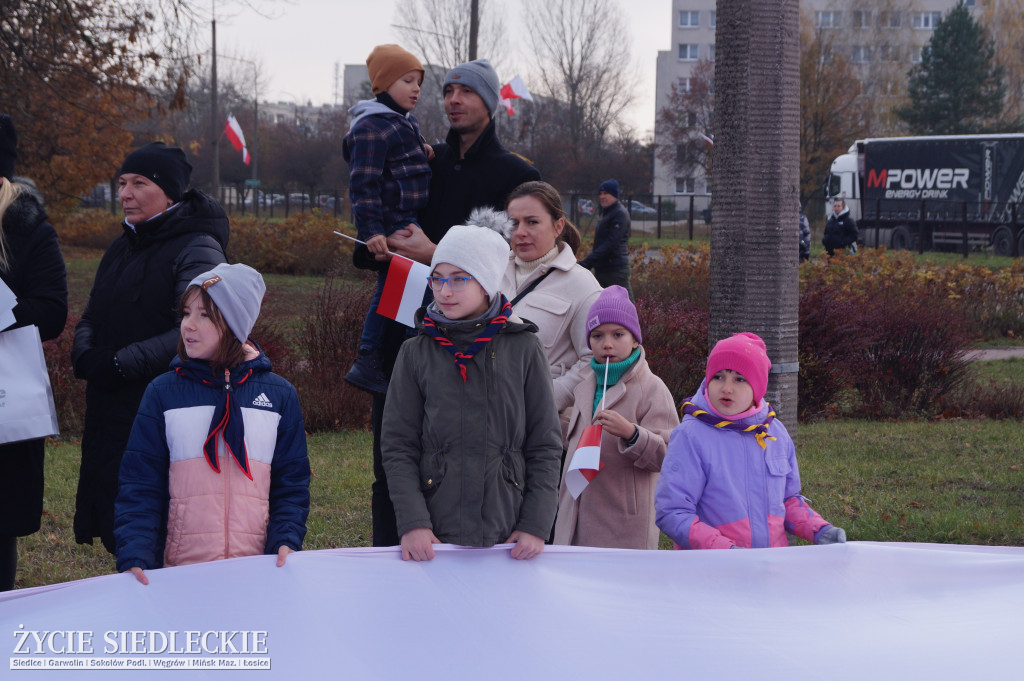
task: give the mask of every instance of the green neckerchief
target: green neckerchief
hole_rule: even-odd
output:
[[[640,356],[640,347],[638,346],[627,358],[619,362],[612,362],[608,364],[607,371],[608,378],[607,383],[607,388],[615,385],[625,372],[636,363]],[[596,358],[592,357],[590,363],[597,379],[593,407],[595,413],[604,394],[605,388],[604,384],[605,368],[605,364],[596,362]]]

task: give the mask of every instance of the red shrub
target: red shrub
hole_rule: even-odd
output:
[[[637,298],[637,307],[647,360],[653,373],[661,378],[669,389],[677,405],[696,391],[702,379],[708,351],[708,310],[690,301],[668,299],[644,295]]]

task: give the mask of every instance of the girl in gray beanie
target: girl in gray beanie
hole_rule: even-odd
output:
[[[511,542],[511,557],[524,560],[540,554],[554,518],[561,451],[560,430],[547,361],[534,324],[516,317],[499,287],[510,249],[499,232],[508,224],[505,214],[488,209],[471,215],[470,224],[452,227],[435,249],[429,281],[436,301],[416,314],[419,335],[403,344],[396,363],[385,404],[381,442],[383,460],[405,560],[431,560],[434,555],[433,543],[445,543],[482,547]]]
[[[250,337],[266,287],[260,274],[248,266],[221,264],[193,279],[180,301],[180,339],[172,370],[156,378],[147,388],[121,463],[114,529],[118,571],[132,572],[141,583],[149,584],[144,570],[266,553],[276,555],[278,567],[284,565],[287,554],[301,549],[308,517],[310,472],[303,421],[296,391],[287,381],[272,372],[271,362]]]

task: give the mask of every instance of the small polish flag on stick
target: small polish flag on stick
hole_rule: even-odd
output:
[[[566,476],[566,486],[573,498],[577,499],[588,485],[597,475],[604,465],[600,458],[601,443],[603,431],[601,424],[595,424],[584,429],[573,455]],[[602,395],[602,399],[595,413],[602,411],[607,390],[608,365],[611,361],[606,358],[604,384],[605,391]]]
[[[247,166],[250,162],[250,156],[247,150],[243,131],[237,121],[233,114],[229,114],[224,132],[227,137],[237,151],[241,151],[243,155],[243,161]]]
[[[500,93],[501,104],[505,106],[509,116],[514,115],[514,110],[512,106],[511,99],[520,98],[533,102],[533,98],[520,76],[517,75],[507,84],[501,88]]]
[[[428,266],[392,252],[384,287],[377,308],[377,313],[411,328],[415,328],[415,312],[422,306],[430,270]],[[333,232],[338,235],[364,245],[363,241],[337,231]]]

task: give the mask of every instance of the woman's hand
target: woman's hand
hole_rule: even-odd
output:
[[[544,547],[544,540],[534,535],[522,531],[516,530],[506,539],[505,543],[516,543],[511,552],[511,557],[520,560],[527,560],[535,557],[543,551]]]
[[[287,555],[296,551],[290,547],[286,545],[282,545],[278,550],[278,558],[276,563],[277,567],[281,567],[285,565]]]
[[[616,437],[627,439],[631,438],[636,430],[636,426],[615,411],[609,409],[600,411],[595,415],[594,422],[601,425],[604,431]]]
[[[428,561],[433,559],[435,554],[432,545],[441,543],[429,528],[418,528],[409,531],[404,534],[401,539],[402,559],[406,561],[411,559],[415,561]]]
[[[124,573],[129,573],[133,574],[140,583],[144,585],[148,585],[149,581],[142,568],[138,567],[133,567],[128,570],[124,571]]]

